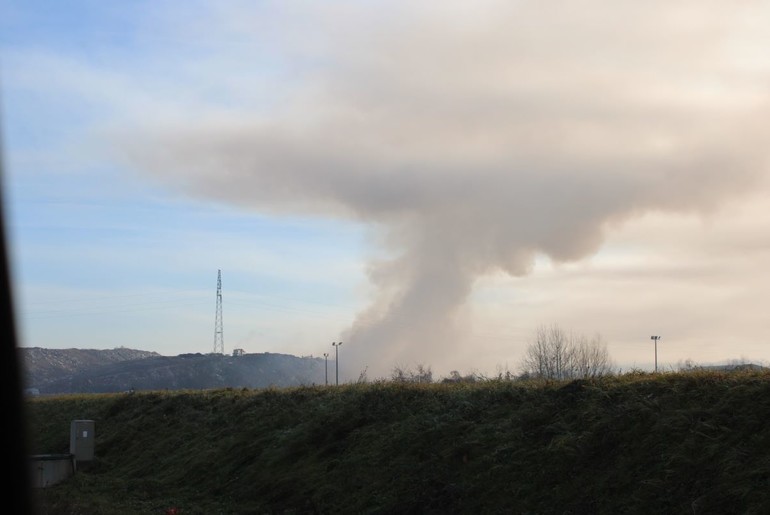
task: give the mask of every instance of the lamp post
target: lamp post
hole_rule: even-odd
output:
[[[342,344],[342,342],[333,342],[332,344],[335,348],[335,373],[336,377],[335,381],[337,386],[339,383],[339,369],[338,352],[339,348]]]
[[[651,336],[651,339],[654,340],[655,346],[655,371],[657,374],[658,369],[657,364],[657,343],[661,336],[656,336],[655,335]]]
[[[325,384],[328,385],[328,360],[327,360],[329,353],[323,353],[324,358],[325,362]]]

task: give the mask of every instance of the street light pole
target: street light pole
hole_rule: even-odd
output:
[[[324,353],[325,365],[325,384],[328,385],[328,357],[329,353]]]
[[[650,339],[654,340],[655,346],[655,371],[657,374],[658,369],[657,362],[657,343],[661,336],[654,336],[656,335],[650,337],[652,338]]]
[[[339,348],[342,344],[342,342],[333,342],[332,344],[335,348],[335,365],[336,385],[340,384],[339,383],[339,369],[338,352]]]

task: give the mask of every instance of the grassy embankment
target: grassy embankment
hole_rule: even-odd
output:
[[[179,514],[282,513],[441,513],[505,514],[626,513],[770,513],[770,375],[765,373],[685,373],[660,375],[632,374],[592,381],[579,388],[563,383],[540,384],[494,381],[471,384],[372,384],[284,389],[153,392],[106,395],[74,395],[30,400],[28,416],[34,453],[60,453],[68,451],[71,419],[95,419],[97,459],[64,483],[36,491],[41,513],[161,514],[174,507]]]

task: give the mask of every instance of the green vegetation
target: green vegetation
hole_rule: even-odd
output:
[[[41,513],[161,514],[174,507],[179,514],[344,513],[408,514],[413,513],[531,514],[770,513],[770,374],[759,372],[723,373],[695,372],[657,375],[637,373],[570,382],[382,383],[284,389],[185,391],[98,395],[76,395],[31,399],[28,406],[34,453],[68,453],[70,420],[91,419],[96,421],[97,459],[63,483],[37,491]]]

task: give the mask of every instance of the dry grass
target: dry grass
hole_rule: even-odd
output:
[[[770,513],[770,374],[700,372],[654,375],[638,373],[574,383],[486,381],[473,384],[404,384],[386,383],[284,389],[147,392],[125,395],[61,396],[30,401],[29,414],[36,454],[67,452],[71,419],[96,420],[97,460],[66,483],[38,492],[42,513],[158,513],[175,506],[180,514],[245,513],[698,513]]]

